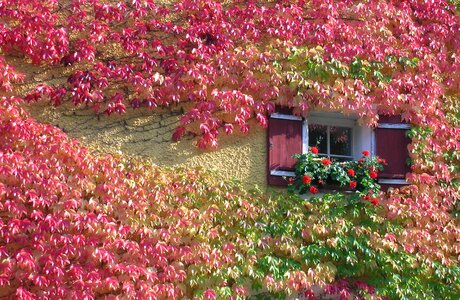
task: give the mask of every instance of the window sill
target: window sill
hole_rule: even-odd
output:
[[[386,179],[380,178],[382,179],[378,179],[378,183],[381,184],[385,184],[406,185],[410,184],[404,179]]]
[[[282,176],[289,177],[295,177],[295,172],[291,171],[277,170],[271,170],[270,173],[271,176],[275,176],[284,177]]]

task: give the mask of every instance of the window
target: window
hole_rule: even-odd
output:
[[[327,125],[313,124],[308,124],[308,143],[310,147],[315,146],[319,149],[319,156],[328,156],[340,160],[352,160],[352,128]]]
[[[379,182],[384,185],[391,186],[406,184],[405,175],[409,171],[406,161],[408,156],[407,145],[410,141],[405,137],[405,131],[410,128],[409,124],[402,123],[398,116],[388,117],[381,116],[381,122],[375,130],[371,128],[358,125],[356,117],[330,112],[312,112],[307,119],[292,115],[288,109],[279,109],[270,116],[268,132],[268,184],[278,186],[283,186],[287,184],[282,176],[294,176],[294,168],[296,160],[291,157],[295,153],[306,153],[310,147],[315,146],[319,148],[319,156],[330,157],[340,161],[352,160],[360,158],[363,150],[369,150],[372,155],[378,155],[387,160],[388,164],[380,177]]]
[[[318,148],[320,156],[330,157],[340,161],[352,160],[354,157],[353,144],[353,140],[356,123],[356,118],[350,117],[346,117],[338,113],[312,113],[306,121],[308,128],[308,134],[307,138],[309,147],[315,146]]]

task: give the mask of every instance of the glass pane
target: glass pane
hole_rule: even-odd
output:
[[[330,147],[331,155],[338,155],[351,156],[351,128],[341,127],[330,126]]]
[[[319,149],[319,153],[327,154],[327,126],[315,124],[310,124],[308,125],[309,135],[309,146],[311,147],[315,146]]]

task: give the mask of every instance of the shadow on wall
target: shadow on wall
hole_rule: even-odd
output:
[[[193,137],[186,137],[178,142],[172,142],[171,137],[182,113],[180,108],[147,110],[142,109],[130,110],[125,114],[98,117],[91,110],[79,109],[69,105],[65,105],[55,108],[45,104],[37,103],[26,107],[33,117],[42,122],[50,123],[59,127],[71,137],[80,140],[84,145],[88,145],[107,152],[120,151],[128,155],[137,155],[150,158],[160,166],[172,167],[176,166],[193,167],[200,166],[207,169],[214,169],[225,178],[234,178],[239,180],[246,186],[257,184],[261,187],[266,187],[266,131],[255,123],[251,123],[252,129],[248,135],[236,134],[227,136],[223,132],[219,137],[219,149],[205,151],[195,148]]]

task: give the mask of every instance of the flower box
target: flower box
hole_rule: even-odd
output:
[[[295,177],[289,178],[289,191],[301,194],[311,193],[312,194],[328,192],[341,192],[356,193],[365,200],[370,200],[373,204],[378,203],[377,197],[380,192],[380,187],[376,181],[379,171],[383,170],[384,161],[377,157],[371,157],[368,151],[363,151],[363,156],[359,159],[355,161],[337,162],[328,158],[318,157],[318,150],[313,146],[308,153],[294,155],[298,160],[295,167]]]
[[[340,185],[339,183],[331,182],[326,182],[325,184],[319,187],[319,190],[322,191],[326,190],[328,191],[345,192],[350,191],[354,191],[348,186]]]

